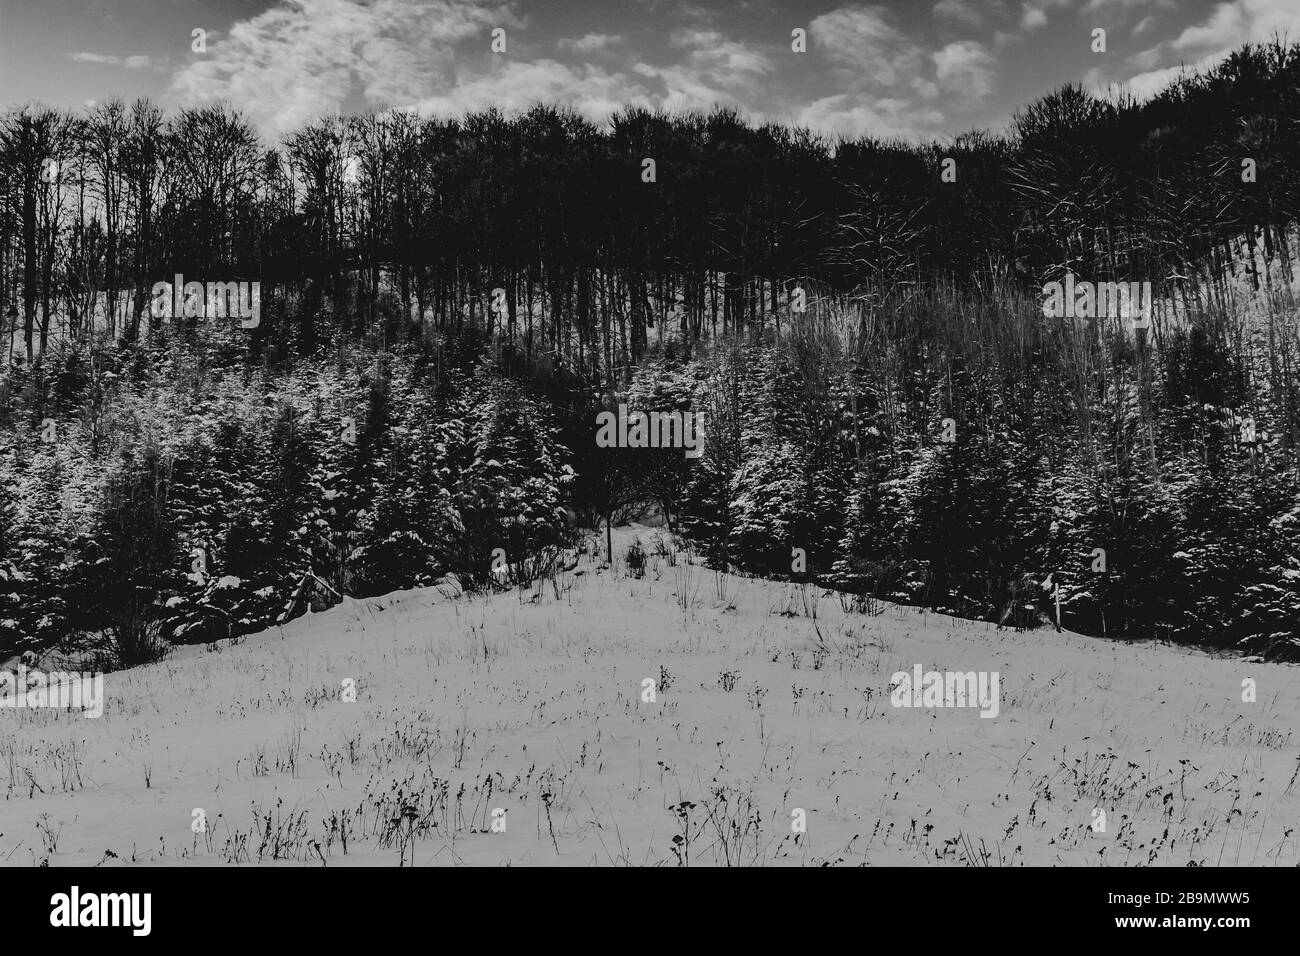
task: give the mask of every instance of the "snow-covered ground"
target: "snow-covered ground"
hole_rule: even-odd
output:
[[[160,665],[107,675],[105,714],[98,720],[51,710],[0,710],[0,862],[11,865],[228,863],[437,865],[828,864],[1295,865],[1300,859],[1300,793],[1297,788],[1300,670],[1149,644],[1124,644],[1044,630],[1022,634],[889,605],[877,616],[854,612],[820,589],[727,576],[654,551],[655,530],[636,530],[652,552],[644,579],[629,578],[621,560],[634,531],[617,532],[613,571],[589,554],[574,573],[526,590],[450,600],[432,588],[354,602],[233,643],[182,649]],[[973,708],[926,709],[891,706],[890,677],[917,665],[937,671],[998,671],[1002,698],[997,718]],[[1256,681],[1257,703],[1242,702],[1245,678]],[[655,680],[655,702],[643,700],[645,679]]]

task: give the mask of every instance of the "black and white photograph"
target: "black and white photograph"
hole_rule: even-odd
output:
[[[359,886],[356,869],[459,868],[871,868],[979,871],[950,886],[996,887],[996,870],[1050,870],[1018,885],[1048,888],[1089,870],[1098,890],[1072,904],[1117,936],[1172,926],[1230,944],[1253,926],[1246,874],[1300,863],[1300,2],[1282,0],[0,0],[0,869],[61,887],[30,923],[149,936],[149,898],[108,892],[131,873],[183,889],[196,873],[275,872],[275,888]],[[1165,872],[1164,896],[1123,890],[1135,870]]]

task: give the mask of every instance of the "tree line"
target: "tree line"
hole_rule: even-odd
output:
[[[1212,71],[1187,74],[1148,102],[1098,98],[1071,84],[1019,110],[1005,136],[975,131],[943,144],[829,139],[795,127],[749,124],[732,109],[673,113],[625,108],[601,127],[567,109],[541,105],[513,117],[491,110],[450,119],[399,111],[326,117],[268,145],[238,112],[221,105],[182,109],[169,117],[149,102],[103,101],[79,116],[37,106],[15,107],[0,117],[0,297],[13,347],[30,362],[55,333],[85,338],[98,324],[132,342],[150,321],[148,289],[175,276],[258,280],[275,319],[259,332],[257,345],[307,354],[339,336],[397,342],[425,323],[444,329],[479,320],[528,353],[544,351],[578,372],[624,377],[651,339],[671,329],[692,340],[781,318],[794,285],[813,282],[838,292],[878,291],[939,276],[970,285],[1004,274],[1026,288],[1071,271],[1098,280],[1140,278],[1167,292],[1196,279],[1204,263],[1233,260],[1235,242],[1290,256],[1284,229],[1298,214],[1297,47],[1280,42],[1243,47]],[[489,308],[491,289],[506,290],[500,316]]]

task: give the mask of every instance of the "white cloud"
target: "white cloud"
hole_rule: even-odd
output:
[[[772,72],[775,66],[767,55],[709,30],[682,30],[670,35],[670,47],[685,52],[684,60],[666,65],[636,62],[628,70],[610,70],[591,64],[571,65],[548,59],[532,62],[509,60],[496,61],[485,71],[472,75],[460,72],[457,83],[443,94],[423,97],[416,106],[423,111],[445,114],[496,106],[506,111],[524,108],[538,101],[568,104],[594,121],[602,121],[625,105],[660,106],[666,109],[707,109],[719,103],[743,106],[753,92],[753,84]],[[750,109],[750,117],[760,121],[765,114]]]
[[[1131,63],[1144,71],[1128,79],[1125,85],[1135,96],[1145,99],[1160,91],[1187,68],[1209,69],[1225,59],[1234,48],[1247,41],[1267,41],[1276,33],[1296,39],[1300,36],[1300,4],[1294,0],[1235,0],[1229,3],[1218,3],[1206,19],[1184,29],[1176,38],[1156,45],[1129,58]],[[1162,68],[1154,68],[1162,59],[1169,64]]]
[[[994,59],[983,46],[977,42],[968,40],[949,44],[933,54],[938,85],[947,92],[975,98],[983,97],[992,90]]]
[[[576,39],[570,38],[563,38],[558,41],[558,47],[563,50],[580,53],[589,53],[603,51],[609,47],[623,42],[624,38],[620,35],[595,33],[593,32]]]
[[[152,57],[145,55],[132,55],[125,58],[113,55],[106,55],[87,52],[76,52],[67,54],[73,61],[105,65],[120,66],[129,69],[142,69],[148,67],[153,61]]]
[[[752,44],[701,16],[677,20],[656,52],[635,50],[623,35],[594,32],[550,41],[522,29],[523,0],[277,0],[274,6],[236,24],[219,40],[210,33],[207,54],[193,54],[173,76],[165,100],[190,106],[223,98],[242,111],[270,138],[278,138],[319,117],[358,104],[446,114],[495,106],[509,112],[541,101],[568,105],[598,122],[628,104],[668,108],[707,108],[717,103],[740,106],[753,120],[784,119],[847,134],[926,136],[942,131],[941,95],[964,100],[988,94],[994,82],[993,59],[983,45],[970,39],[929,50],[904,34],[892,14],[881,6],[846,6],[815,17],[808,25],[810,49],[821,54],[821,89],[809,94],[802,74],[787,68],[792,61],[783,36]],[[508,28],[508,54],[490,53],[490,31],[497,26]],[[970,0],[939,0],[948,20],[971,8]],[[554,56],[537,55],[539,46],[553,41]]]
[[[1218,4],[1209,20],[1201,24],[1186,28],[1177,38],[1170,42],[1170,46],[1180,51],[1210,47],[1221,47],[1236,42],[1245,35],[1245,17],[1241,8],[1236,4]]]
[[[972,26],[980,26],[983,22],[983,15],[974,0],[940,0],[933,6],[933,13],[936,18],[948,20]],[[990,4],[986,3],[985,8],[993,7],[992,13],[1000,11],[1001,3]]]
[[[773,71],[774,64],[768,55],[724,36],[713,30],[679,30],[670,35],[670,43],[674,48],[689,50],[687,64],[692,69],[712,75],[721,82],[738,78],[737,74],[748,74],[751,78]]]
[[[1159,61],[1161,57],[1161,49],[1159,45],[1140,51],[1128,57],[1128,62],[1139,69],[1148,70],[1152,69]]]
[[[243,110],[269,136],[278,137],[321,115],[343,108],[358,92],[371,107],[390,105],[446,114],[495,106],[508,111],[541,102],[564,103],[597,120],[628,104],[698,107],[751,101],[755,85],[775,70],[771,56],[712,29],[678,29],[668,41],[679,60],[667,65],[638,64],[621,69],[564,63],[552,58],[526,59],[509,28],[520,23],[513,0],[486,3],[469,0],[283,0],[276,6],[233,27],[228,38],[210,46],[173,77],[169,97],[185,104],[225,98]],[[591,33],[557,42],[558,48],[575,53],[593,53],[623,41],[620,35]],[[511,55],[497,56],[489,52],[490,30],[505,25]]]
[[[1102,75],[1102,67],[1095,67],[1087,71],[1083,79],[1084,84],[1097,87],[1103,94],[1113,94],[1125,91],[1140,100],[1148,99],[1162,91],[1183,74],[1213,67],[1226,58],[1228,51],[1212,54],[1192,63],[1184,63],[1137,74],[1122,82],[1107,82]]]
[[[841,8],[814,18],[809,25],[809,37],[842,70],[850,72],[853,76],[890,86],[918,73],[922,55],[920,48],[892,25],[888,11],[880,7],[869,6]]]
[[[909,99],[885,98],[866,103],[859,97],[841,93],[819,99],[797,111],[792,118],[797,123],[852,138],[867,135],[884,138],[895,137],[906,139],[924,138],[930,130],[944,121],[944,115],[937,110],[918,110]]]
[[[1250,41],[1264,41],[1270,39],[1275,32],[1290,36],[1294,40],[1300,32],[1300,4],[1293,0],[1237,0],[1231,3],[1219,3],[1205,21],[1187,28],[1168,45],[1180,53],[1213,51],[1217,52]]]
[[[271,136],[280,135],[322,114],[339,109],[358,86],[371,104],[410,102],[441,86],[454,85],[456,73],[452,47],[478,37],[482,42],[482,56],[487,58],[491,28],[519,23],[509,7],[499,4],[484,5],[467,0],[377,0],[369,5],[353,0],[283,0],[279,5],[233,26],[228,37],[214,44],[209,37],[208,54],[196,54],[189,64],[173,76],[169,97],[186,104],[228,98]]]
[[[1165,8],[1174,7],[1174,0],[1089,0],[1083,8],[1083,12],[1095,12],[1103,8],[1117,6],[1125,10],[1147,6],[1153,6]]]
[[[485,74],[459,82],[445,93],[422,98],[415,104],[419,112],[452,116],[468,110],[481,110],[491,106],[507,111],[527,108],[537,102],[553,102],[568,105],[594,121],[602,121],[621,107],[627,105],[653,106],[658,100],[636,77],[621,73],[612,73],[593,66],[571,66],[550,59],[533,62],[507,60]]]
[[[119,57],[110,55],[104,55],[87,52],[68,53],[70,58],[76,61],[106,65],[117,65],[121,62]]]
[[[935,101],[942,94],[964,103],[987,95],[993,89],[995,60],[985,46],[971,39],[948,43],[936,50],[928,51],[899,30],[890,12],[879,6],[842,7],[813,19],[809,26],[809,35],[818,49],[832,64],[841,91],[822,97],[794,112],[796,122],[851,135],[901,136],[907,138],[930,137],[942,128],[946,117]],[[957,15],[958,6],[950,5],[943,11],[950,19]]]
[[[1131,94],[1141,100],[1147,99],[1163,90],[1186,71],[1212,67],[1225,58],[1225,54],[1213,54],[1193,64],[1180,65],[1142,73],[1130,78],[1125,85]]]
[[[1032,31],[1042,27],[1049,21],[1046,14],[1042,9],[1024,3],[1021,24],[1021,28],[1026,31]]]

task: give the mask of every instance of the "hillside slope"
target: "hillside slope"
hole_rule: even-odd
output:
[[[591,555],[553,586],[450,600],[432,588],[351,603],[213,649],[185,648],[158,665],[107,675],[104,717],[31,710],[2,710],[0,861],[7,865],[238,863],[435,865],[790,864],[1295,865],[1300,859],[1296,832],[1300,670],[1149,644],[1123,644],[1046,630],[1018,633],[905,608],[858,614],[817,589],[716,574],[665,548],[656,556],[652,529],[619,531],[613,572]],[[1000,672],[999,715],[983,720],[976,709],[894,708],[889,699],[891,674],[924,669]],[[644,579],[630,578],[621,558],[636,533],[652,551]],[[1258,703],[1241,702],[1244,678],[1257,681]],[[807,833],[791,833],[794,810],[806,810]],[[642,701],[644,679],[656,680],[656,702]],[[1106,831],[1093,832],[1094,808],[1106,811]],[[356,702],[341,701],[340,687],[355,680]],[[505,810],[505,832],[490,832],[497,808]],[[200,807],[208,827],[192,831]]]

